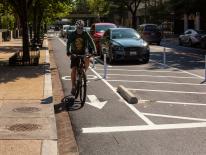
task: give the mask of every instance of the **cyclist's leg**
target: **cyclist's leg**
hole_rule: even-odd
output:
[[[71,72],[71,76],[72,88],[75,88],[75,84],[77,71],[76,67],[73,67]]]
[[[87,57],[84,59],[85,63],[85,70],[86,72],[89,67],[90,62],[90,58]]]
[[[76,84],[75,86],[76,82],[75,84],[76,80],[77,68],[78,63],[77,65],[77,58],[73,57],[71,57],[71,71],[72,69],[71,73],[71,77],[72,87],[71,93],[73,96],[75,92],[75,88]]]

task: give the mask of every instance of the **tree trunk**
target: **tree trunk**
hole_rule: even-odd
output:
[[[22,8],[24,11],[20,17],[21,19],[21,23],[23,31],[23,61],[28,61],[30,59],[29,48],[29,42],[28,27],[28,18],[27,5],[26,0],[24,0],[24,2],[22,6]]]
[[[132,26],[135,30],[137,27],[137,20],[136,13],[132,13]]]
[[[34,37],[35,43],[37,40],[37,15],[36,8],[37,10],[36,4],[33,8],[33,27]]]

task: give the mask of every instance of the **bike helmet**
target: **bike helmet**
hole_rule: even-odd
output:
[[[77,28],[82,27],[80,28],[84,27],[84,21],[82,20],[77,20],[75,24]]]

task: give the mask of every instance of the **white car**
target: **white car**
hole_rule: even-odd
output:
[[[67,31],[70,26],[71,25],[63,25],[63,29],[61,31],[61,37],[63,37],[63,38],[67,36]]]
[[[190,29],[189,29],[185,31],[184,34],[179,36],[179,45],[185,45],[192,46],[200,43],[200,41],[202,37],[203,34],[204,36],[206,32],[205,31]]]

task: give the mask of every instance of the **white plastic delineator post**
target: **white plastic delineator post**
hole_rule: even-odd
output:
[[[206,83],[206,54],[205,57],[205,80],[204,80]]]
[[[106,57],[106,53],[104,53],[104,79],[107,79],[107,66]]]
[[[95,63],[96,61],[94,56],[93,59],[93,64],[92,68],[95,69]]]
[[[166,66],[166,48],[164,46],[163,51],[163,64],[164,64],[163,68],[167,67]]]

